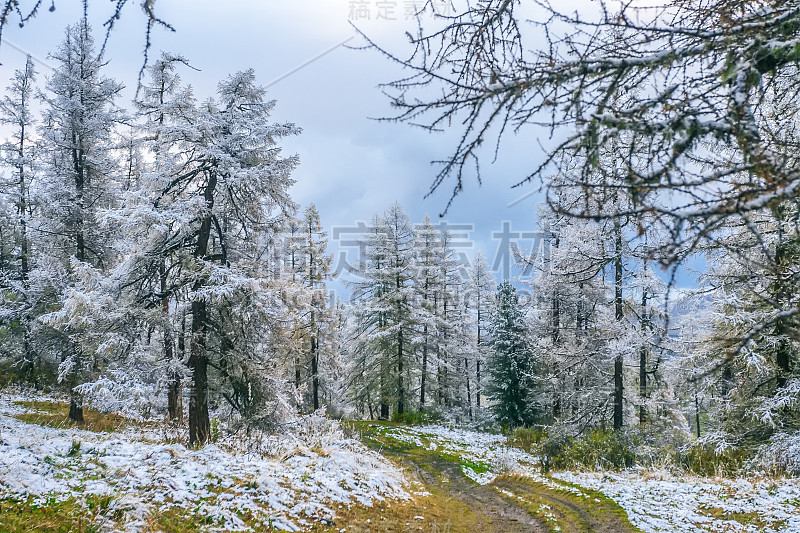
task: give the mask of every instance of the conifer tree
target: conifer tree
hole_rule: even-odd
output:
[[[33,134],[35,126],[33,110],[36,71],[31,58],[27,57],[24,69],[16,71],[0,103],[0,123],[12,128],[12,134],[1,146],[0,162],[10,170],[9,177],[4,176],[0,182],[3,194],[0,200],[6,207],[0,242],[0,264],[0,282],[8,295],[2,299],[3,315],[0,326],[9,330],[16,342],[5,342],[3,351],[20,369],[21,376],[28,381],[39,382],[36,375],[39,358],[35,354],[31,344],[31,337],[36,311],[36,296],[30,289],[30,277],[33,251],[31,245],[30,225],[35,207],[35,199],[32,194],[36,168]]]
[[[521,426],[533,424],[540,415],[535,396],[535,369],[523,310],[520,305],[516,289],[507,279],[498,287],[490,321],[489,339],[487,343],[490,351],[487,392],[493,403],[491,407],[499,422],[512,426]]]
[[[475,357],[475,404],[477,408],[481,408],[481,396],[484,391],[483,384],[484,384],[487,356],[486,340],[489,322],[496,284],[490,273],[488,264],[482,253],[477,253],[469,273],[469,295],[471,299],[470,305],[475,315],[475,340],[474,349]]]
[[[98,218],[98,210],[115,206],[119,186],[115,181],[117,166],[113,141],[116,124],[123,116],[113,102],[123,87],[120,83],[102,76],[103,60],[97,56],[89,24],[84,20],[67,28],[64,40],[52,57],[57,67],[47,81],[44,99],[45,109],[41,127],[41,155],[44,162],[43,179],[46,183],[46,196],[43,200],[43,221],[40,230],[50,237],[43,250],[52,269],[59,265],[68,271],[67,285],[55,288],[62,298],[69,297],[69,283],[74,283],[76,270],[87,269],[105,270],[113,261],[110,236],[104,232]],[[71,320],[61,302],[63,313],[51,315],[51,323],[60,323],[70,337],[65,339],[60,374],[72,391],[69,417],[76,421],[83,421],[82,398],[74,389],[84,380],[83,373],[93,366],[90,362],[91,351],[81,344],[92,344],[81,337],[80,319]]]

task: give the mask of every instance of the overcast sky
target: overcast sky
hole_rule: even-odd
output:
[[[375,41],[403,56],[408,49],[405,31],[412,26],[407,18],[408,1],[345,0],[157,0],[158,15],[175,26],[176,33],[155,29],[151,57],[157,57],[161,50],[183,54],[199,72],[186,69],[181,76],[193,86],[198,100],[213,95],[217,82],[232,72],[252,67],[277,103],[274,119],[294,122],[304,130],[300,136],[283,142],[286,152],[300,154],[293,196],[302,207],[314,201],[331,236],[335,227],[347,227],[370,218],[396,201],[403,204],[415,223],[427,212],[436,222],[447,201],[452,184],[447,184],[434,196],[424,199],[436,171],[429,161],[447,156],[459,129],[436,135],[402,124],[378,122],[369,118],[390,116],[393,111],[378,85],[400,77],[404,72],[373,50],[356,50],[341,46],[308,64],[312,59],[354,36],[353,22]],[[507,138],[498,163],[485,166],[483,187],[470,180],[443,220],[475,225],[468,237],[493,263],[499,243],[493,236],[508,220],[513,230],[535,231],[537,194],[509,208],[510,204],[532,189],[514,189],[510,186],[543,158],[536,136],[528,130],[525,137]],[[78,0],[59,0],[54,13],[44,11],[22,30],[9,23],[0,52],[0,78],[6,80],[24,64],[24,56],[15,46],[44,61],[62,39],[64,25],[78,21],[83,10]],[[125,108],[133,97],[144,44],[145,18],[136,1],[127,8],[111,38],[106,55],[109,62],[106,73],[127,84]],[[109,1],[90,0],[90,16],[97,40],[102,42],[102,23],[111,14]],[[519,242],[525,248],[531,247],[530,239]],[[357,37],[346,44],[362,45]],[[46,75],[48,70],[40,65],[37,70]],[[332,242],[331,251],[337,252],[337,242]]]

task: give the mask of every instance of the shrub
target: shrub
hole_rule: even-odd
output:
[[[438,415],[422,411],[408,411],[401,414],[395,413],[392,417],[392,422],[402,423],[410,425],[422,425],[432,423],[439,419]]]
[[[774,475],[778,475],[787,474],[793,476],[800,476],[800,432],[790,433],[781,432],[773,436],[768,443],[762,445],[753,459],[750,465],[752,469],[759,469]]]
[[[543,441],[546,440],[548,435],[546,430],[542,428],[521,427],[514,430],[508,440],[509,445],[518,447],[530,453],[539,450]]]
[[[732,476],[739,472],[750,453],[746,448],[730,448],[723,450],[716,449],[706,444],[697,444],[678,452],[676,461],[683,470],[697,475],[706,476],[720,475],[725,476]]]
[[[630,437],[623,433],[615,432],[599,429],[590,432],[581,438],[575,439],[567,437],[555,437],[547,440],[542,446],[542,464],[545,471],[552,468],[561,469],[583,468],[590,469],[618,469],[632,467],[636,461],[636,455]]]

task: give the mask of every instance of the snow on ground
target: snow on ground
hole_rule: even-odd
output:
[[[0,395],[0,498],[32,496],[43,499],[54,496],[61,499],[86,494],[115,495],[115,507],[126,510],[126,530],[135,531],[142,526],[149,511],[175,506],[209,516],[225,531],[248,530],[237,514],[249,511],[258,516],[266,516],[273,526],[293,532],[312,522],[334,518],[336,508],[358,502],[365,505],[389,498],[408,498],[407,486],[401,471],[356,441],[346,438],[335,423],[319,418],[300,431],[282,436],[264,436],[257,448],[270,451],[268,455],[245,452],[246,446],[242,441],[224,439],[200,450],[192,450],[179,443],[166,443],[155,429],[132,428],[108,434],[72,429],[56,429],[22,422],[9,415],[27,411],[12,402],[26,398]]]
[[[676,477],[666,473],[657,477],[644,476],[637,473],[575,473],[568,472],[553,474],[556,478],[588,488],[597,490],[614,500],[626,511],[632,524],[647,532],[702,532],[707,531],[756,532],[800,532],[800,480],[780,480],[712,479],[692,477]],[[756,521],[760,523],[746,525],[731,519],[715,519],[708,515],[712,509],[724,517],[731,517],[735,515],[750,515],[742,521]]]
[[[538,459],[518,448],[508,446],[506,437],[501,435],[430,425],[415,427],[381,427],[381,434],[398,441],[416,445],[444,455],[460,457],[462,464],[462,471],[466,476],[480,484],[484,485],[492,482],[498,475],[509,472],[519,472],[530,470],[538,463]]]
[[[502,473],[521,474],[554,489],[566,490],[578,495],[585,495],[577,488],[559,483],[563,481],[600,492],[620,505],[627,513],[632,524],[647,533],[687,533],[711,531],[740,532],[800,532],[800,479],[752,480],[740,479],[734,480],[671,476],[665,473],[657,477],[638,472],[616,473],[583,473],[563,472],[547,477],[542,475],[536,457],[508,445],[505,436],[434,426],[385,428],[383,434],[394,439],[461,457],[464,474],[481,484],[488,484]],[[488,469],[478,474],[464,463],[479,463]],[[733,520],[736,514],[741,521]]]

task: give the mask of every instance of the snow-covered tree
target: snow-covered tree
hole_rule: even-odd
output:
[[[113,261],[110,236],[99,223],[99,210],[115,206],[118,198],[117,165],[114,141],[116,123],[123,117],[114,102],[122,88],[121,84],[102,75],[103,61],[96,52],[90,26],[85,20],[67,28],[64,40],[51,57],[57,67],[46,82],[44,115],[41,123],[39,148],[42,165],[42,217],[37,231],[48,237],[41,245],[42,262],[47,264],[56,283],[54,289],[62,299],[70,298],[70,279],[78,270],[87,269],[106,270]],[[84,380],[83,373],[95,365],[91,364],[92,341],[82,337],[82,333],[92,333],[80,327],[82,317],[66,315],[67,305],[59,313],[50,317],[52,323],[58,323],[70,337],[64,344],[60,374],[72,390]],[[83,419],[81,395],[73,392],[69,417],[79,422]],[[71,306],[72,311],[80,313],[86,310],[81,306]]]
[[[5,95],[0,102],[0,123],[11,128],[12,134],[0,147],[2,164],[11,172],[1,181],[3,211],[2,236],[0,236],[1,276],[4,293],[0,323],[13,342],[4,342],[4,353],[15,365],[19,365],[21,376],[30,381],[36,381],[37,364],[39,360],[31,345],[31,335],[34,324],[37,304],[35,295],[30,289],[30,275],[32,264],[30,225],[36,202],[31,192],[36,169],[34,143],[35,120],[32,109],[35,97],[35,71],[32,59],[27,57],[24,69],[15,71]]]
[[[728,228],[727,233],[709,253],[710,271],[704,277],[711,303],[712,314],[702,342],[687,354],[686,363],[692,362],[698,379],[708,390],[699,393],[707,397],[710,410],[710,431],[704,438],[714,443],[717,448],[750,446],[762,443],[780,434],[791,435],[800,430],[798,422],[800,383],[798,372],[800,347],[793,333],[800,327],[796,316],[790,313],[774,318],[774,309],[796,306],[800,292],[800,236],[797,229],[798,202],[793,201],[751,216],[747,223],[758,226],[763,239],[757,241],[751,229],[742,225]],[[755,324],[763,324],[754,335],[753,330]]]
[[[488,344],[490,351],[487,393],[492,402],[491,407],[499,422],[512,426],[530,425],[538,421],[542,414],[541,408],[538,404],[536,396],[538,382],[537,369],[530,346],[530,340],[524,312],[520,304],[515,287],[507,280],[498,286],[495,302],[491,314]]]
[[[282,157],[276,146],[277,139],[300,132],[293,124],[272,124],[269,119],[275,102],[265,100],[265,90],[256,84],[254,72],[250,70],[233,75],[218,85],[218,101],[210,100],[202,104],[194,118],[195,136],[184,141],[187,156],[186,170],[171,181],[165,194],[178,194],[188,210],[188,224],[181,228],[184,245],[191,242],[192,256],[185,275],[194,279],[188,296],[191,302],[191,337],[189,365],[192,375],[192,390],[189,406],[190,444],[204,444],[209,437],[208,398],[208,368],[210,343],[217,342],[223,372],[235,387],[234,403],[244,412],[254,406],[254,385],[268,386],[252,374],[263,367],[258,350],[265,345],[263,321],[277,312],[276,294],[269,290],[270,273],[263,263],[295,208],[287,190],[294,183],[290,176],[297,163],[297,157]],[[241,321],[241,327],[231,330],[233,316],[252,317],[253,321]]]
[[[332,315],[326,283],[329,279],[332,256],[327,253],[327,235],[322,227],[319,214],[314,204],[310,204],[304,211],[302,219],[292,225],[292,232],[289,237],[290,243],[290,264],[292,282],[299,286],[293,297],[296,315],[295,334],[300,342],[299,351],[302,356],[302,361],[296,361],[296,386],[299,386],[301,369],[309,377],[311,404],[314,410],[320,408],[321,375],[320,370],[320,355],[322,351],[322,344],[333,326],[334,316]]]
[[[353,383],[357,393],[365,402],[367,394],[376,394],[381,417],[386,418],[390,415],[390,402],[396,405],[395,414],[403,415],[411,401],[411,382],[415,371],[414,342],[417,329],[413,264],[413,230],[407,216],[400,205],[395,203],[380,217],[376,217],[365,243],[365,259],[361,274],[363,278],[354,284],[353,296],[356,301],[356,344],[357,361]]]
[[[475,315],[475,340],[474,349],[475,371],[475,404],[477,408],[481,408],[481,396],[484,391],[484,384],[486,364],[488,358],[485,343],[496,285],[495,281],[489,270],[488,264],[482,253],[478,252],[473,261],[469,274],[468,287],[471,309]]]
[[[414,245],[415,259],[415,277],[414,281],[417,323],[418,330],[416,334],[417,358],[419,366],[419,396],[418,405],[420,411],[425,411],[429,398],[429,394],[432,387],[430,381],[431,369],[436,367],[437,361],[437,345],[436,340],[439,335],[440,321],[436,311],[436,295],[438,291],[439,270],[438,253],[439,232],[433,225],[429,216],[425,215],[422,222],[414,227],[415,237]]]

